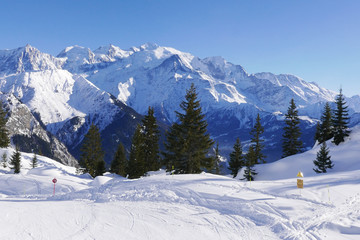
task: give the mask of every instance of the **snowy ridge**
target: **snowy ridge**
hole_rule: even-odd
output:
[[[0,203],[5,217],[0,219],[0,223],[4,227],[0,231],[0,238],[26,238],[30,232],[33,238],[72,239],[102,238],[117,239],[120,230],[123,239],[235,239],[253,239],[358,239],[360,235],[360,225],[358,220],[360,216],[360,166],[357,160],[360,147],[359,129],[355,128],[349,139],[339,146],[330,145],[330,153],[335,163],[334,169],[327,174],[316,174],[311,172],[309,161],[314,157],[316,149],[281,160],[275,163],[258,166],[259,174],[254,182],[239,181],[230,177],[209,174],[185,175],[167,175],[164,171],[151,172],[148,177],[131,180],[110,174],[92,179],[87,175],[75,175],[75,168],[65,166],[48,158],[39,156],[39,166],[33,170],[30,166],[31,154],[22,153],[22,172],[16,176],[7,168],[0,167]],[[300,190],[296,188],[296,175],[299,170],[304,172],[304,189]],[[56,192],[53,197],[53,184],[51,180],[57,177]],[[6,151],[9,157],[12,153],[13,149],[1,149],[0,154]],[[40,218],[34,225],[33,218],[34,214]],[[56,215],[56,225],[50,220]]]
[[[94,50],[79,46],[66,47],[56,58],[29,46],[17,49],[0,51],[0,87],[0,91],[13,94],[29,107],[32,112],[37,112],[48,130],[69,146],[80,143],[91,121],[98,124],[101,130],[112,124],[119,111],[111,98],[113,96],[126,105],[141,114],[145,114],[150,106],[154,107],[157,118],[168,125],[177,120],[175,112],[180,110],[179,106],[191,84],[195,84],[202,107],[209,124],[209,133],[225,148],[229,149],[237,136],[244,136],[243,141],[247,140],[248,131],[253,125],[255,116],[259,113],[268,126],[267,140],[274,143],[278,141],[281,124],[277,117],[286,111],[292,97],[300,108],[300,114],[304,116],[303,129],[313,128],[325,102],[334,100],[336,93],[321,87],[314,83],[309,83],[296,76],[285,74],[276,75],[269,73],[248,74],[242,66],[233,64],[220,57],[211,57],[203,59],[170,47],[164,47],[149,43],[125,50],[111,44]],[[352,114],[360,111],[360,98],[355,96],[347,99]],[[305,137],[306,147],[312,146],[310,130]],[[278,149],[271,149],[269,155],[275,156],[270,158],[275,159]]]
[[[48,54],[40,52],[39,50],[29,45],[24,46],[26,47],[22,47],[12,50],[0,50],[0,75],[9,74],[15,74],[24,72],[29,71],[38,71],[49,70],[60,69],[64,63],[64,59],[56,58]]]

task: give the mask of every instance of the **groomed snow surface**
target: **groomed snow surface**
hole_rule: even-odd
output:
[[[74,168],[65,166],[48,158],[38,156],[39,166],[34,169],[29,168],[32,154],[22,153],[22,169],[20,175],[13,174],[9,168],[0,167],[0,239],[154,239],[159,240],[180,239],[305,239],[360,239],[360,129],[354,129],[348,141],[338,146],[333,146],[329,141],[330,151],[335,168],[326,174],[315,174],[312,169],[319,146],[305,153],[257,167],[259,180],[250,183],[229,177],[209,174],[185,175],[168,175],[163,171],[154,172],[147,177],[131,180],[110,174],[92,179],[87,175],[76,175]],[[304,189],[300,190],[296,188],[296,175],[299,170],[304,173]],[[53,196],[53,177],[57,179],[55,196]],[[0,154],[6,151],[9,157],[12,153],[13,149],[1,149]]]

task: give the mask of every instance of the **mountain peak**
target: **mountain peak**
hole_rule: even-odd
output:
[[[61,68],[62,64],[63,64],[63,60],[55,58],[49,54],[43,53],[36,48],[30,45],[31,44],[27,44],[23,47],[17,48],[16,49],[0,51],[0,72],[7,74],[14,73],[18,73],[28,71],[38,71]]]
[[[158,48],[159,47],[158,45],[154,43],[148,43],[150,42],[146,43],[140,46],[140,49],[143,50],[154,50]]]

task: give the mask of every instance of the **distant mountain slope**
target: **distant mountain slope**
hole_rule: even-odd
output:
[[[0,51],[0,91],[13,94],[19,99],[34,113],[36,112],[48,131],[55,135],[70,148],[70,152],[78,156],[78,150],[84,135],[92,122],[98,125],[105,139],[115,139],[108,126],[118,127],[114,131],[124,136],[125,145],[130,146],[131,134],[137,124],[150,106],[154,107],[158,120],[168,125],[177,120],[176,114],[189,86],[194,83],[209,125],[208,129],[212,137],[219,143],[224,155],[228,155],[236,138],[240,137],[246,146],[249,139],[249,130],[253,126],[255,117],[259,113],[266,128],[264,136],[266,141],[266,152],[270,162],[280,157],[281,138],[284,114],[288,107],[290,99],[294,99],[299,109],[302,121],[304,150],[312,146],[315,126],[325,102],[334,100],[336,93],[321,87],[314,83],[309,83],[294,75],[265,73],[248,74],[242,66],[230,63],[221,57],[211,57],[203,59],[170,47],[163,47],[149,43],[141,46],[123,50],[113,45],[103,46],[93,51],[87,48],[79,46],[66,47],[57,57],[44,53],[29,45],[17,49]],[[360,96],[356,96],[347,99],[351,115],[360,112]],[[131,124],[129,129],[119,122],[119,116],[126,116],[124,124]],[[127,134],[118,132],[122,128]],[[111,145],[111,153],[116,145]],[[358,119],[351,123],[357,125]],[[109,155],[106,160],[111,161]]]

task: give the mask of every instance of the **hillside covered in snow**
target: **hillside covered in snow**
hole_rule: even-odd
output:
[[[312,169],[318,146],[307,152],[256,167],[258,174],[255,181],[248,182],[226,176],[208,174],[186,175],[170,175],[162,171],[152,172],[149,176],[131,180],[110,174],[93,179],[87,175],[77,175],[75,169],[42,156],[38,156],[38,167],[31,169],[30,162],[34,155],[22,153],[22,166],[20,174],[13,174],[9,168],[0,167],[0,206],[2,210],[0,239],[231,239],[360,239],[360,162],[358,158],[360,151],[360,128],[353,128],[350,137],[337,147],[329,142],[331,158],[335,167],[326,174],[316,174]],[[304,173],[304,189],[300,190],[296,188],[296,175],[300,170]],[[10,157],[14,151],[10,148],[0,150],[0,156],[5,152]],[[55,195],[53,195],[53,178],[57,179]]]

